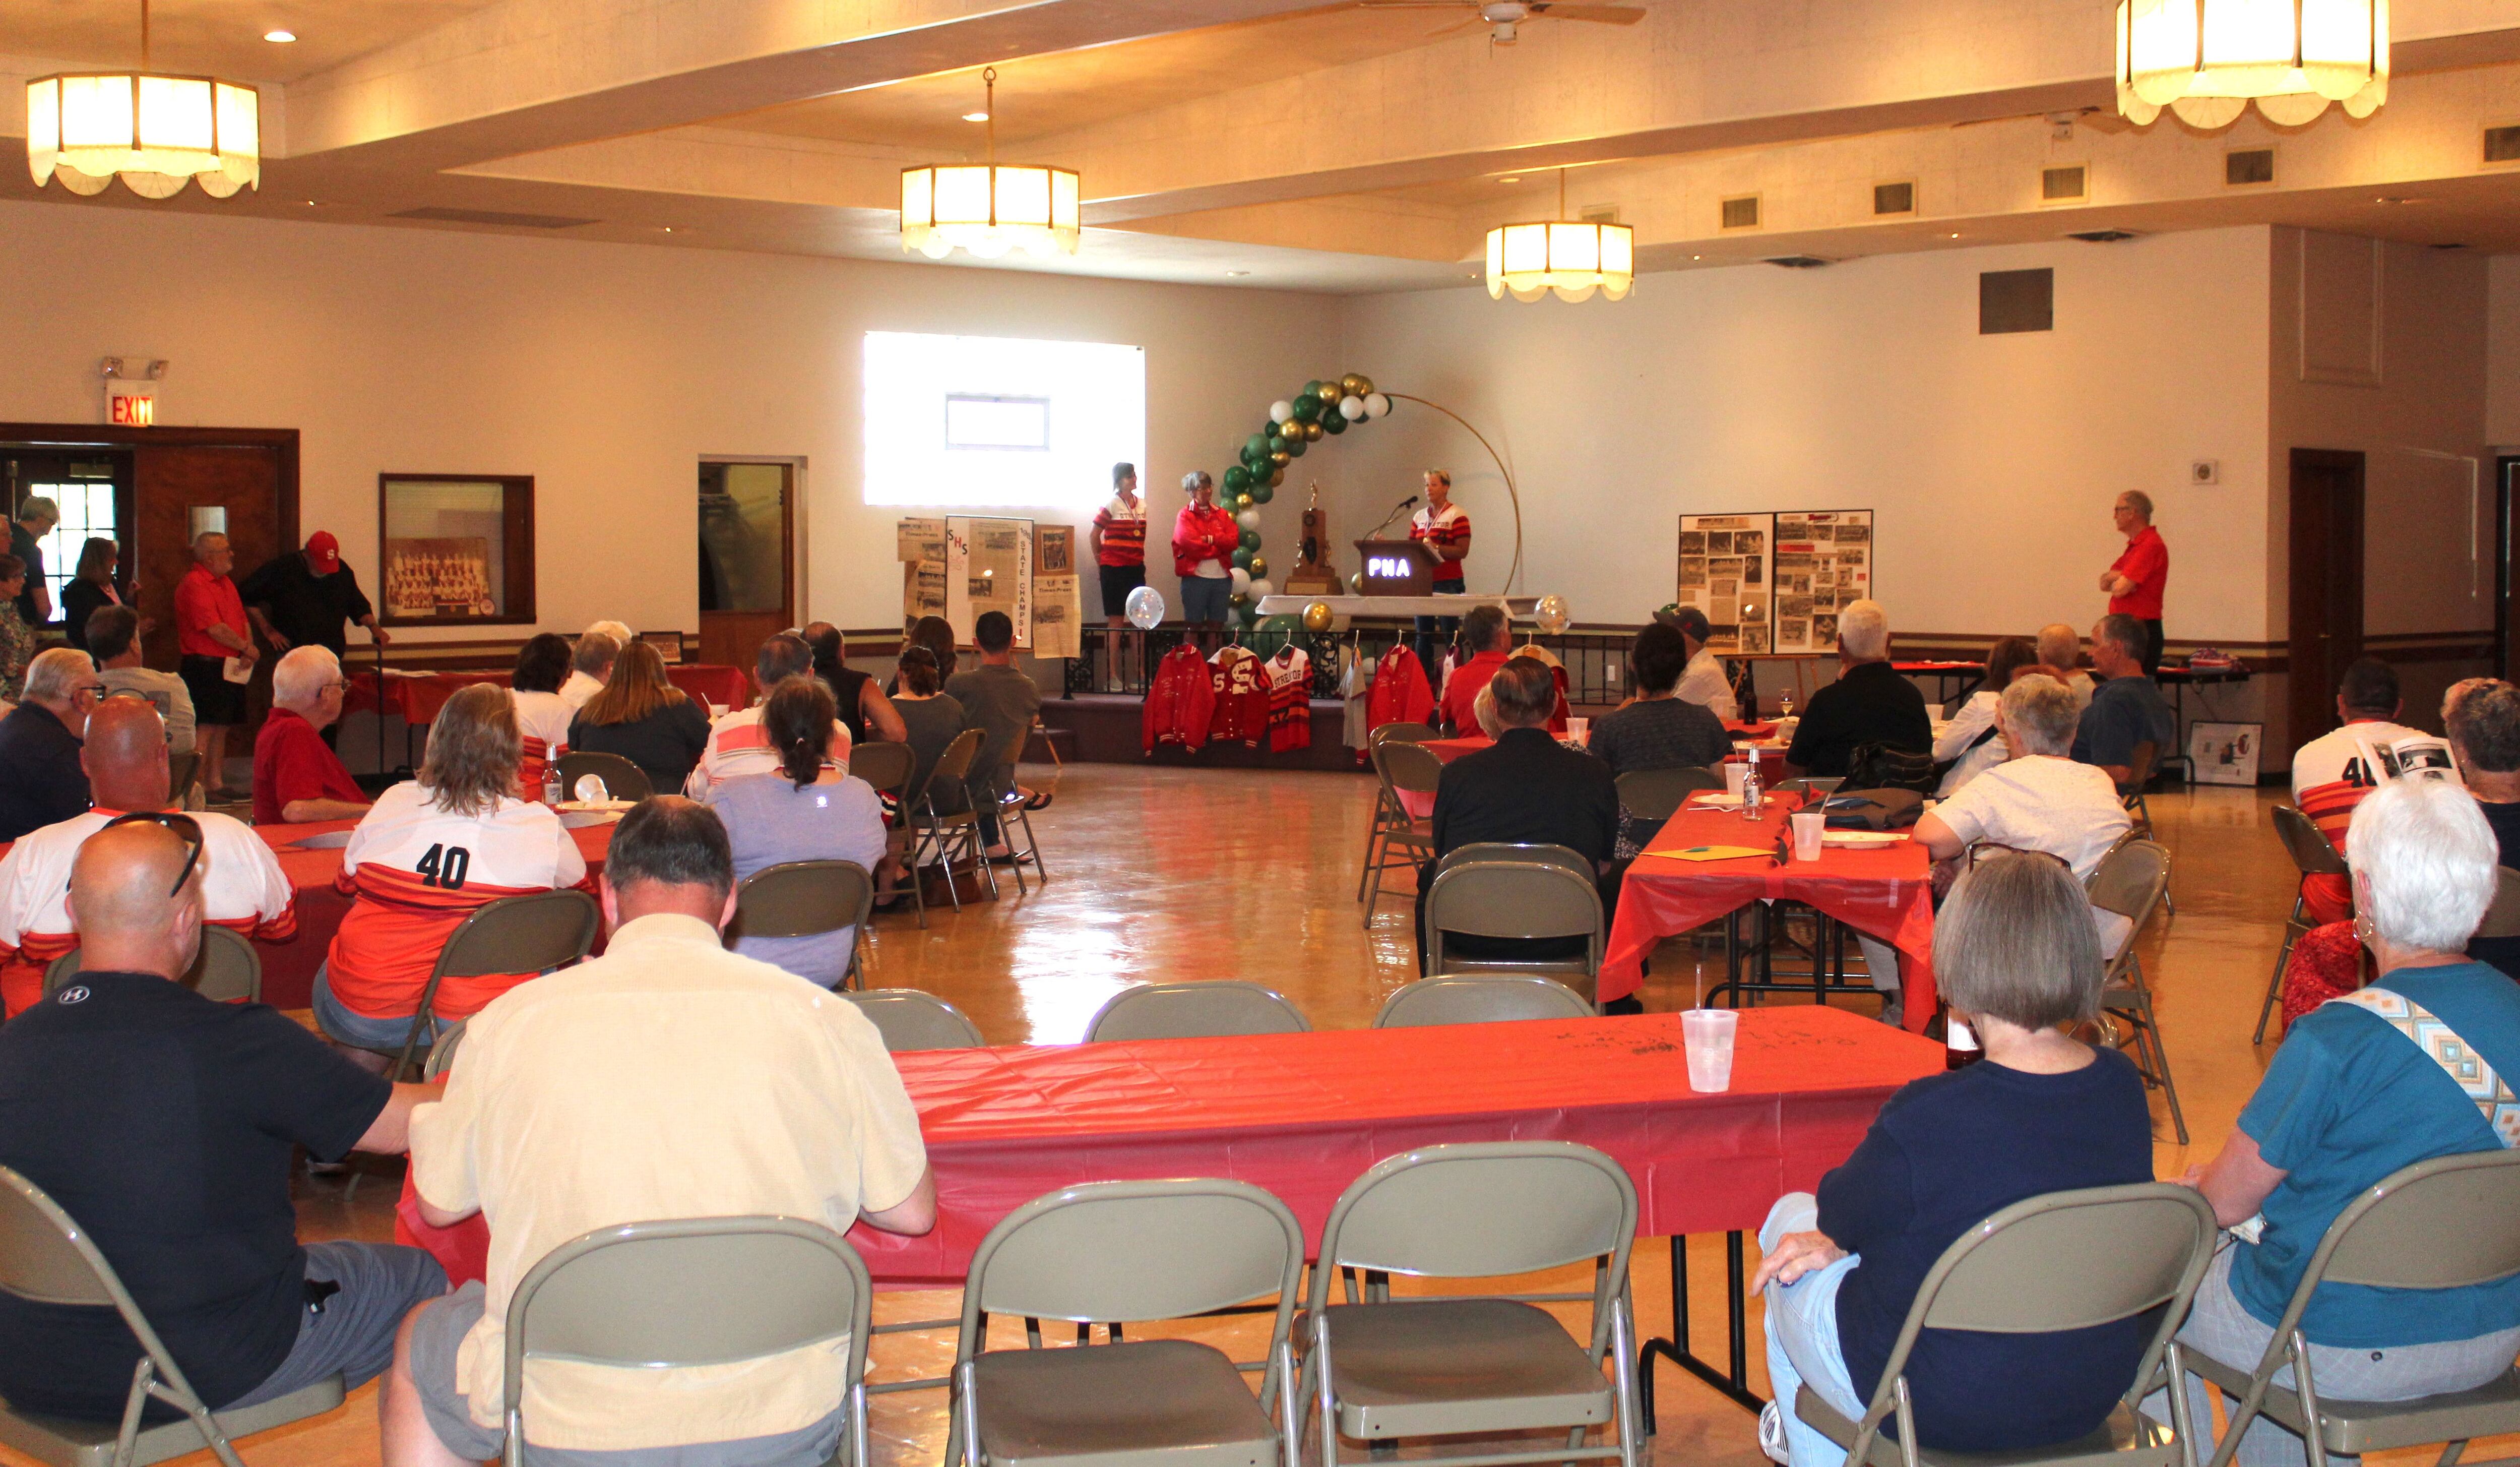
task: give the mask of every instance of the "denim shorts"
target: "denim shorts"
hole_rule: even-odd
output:
[[[1220,622],[1228,619],[1232,582],[1228,577],[1184,576],[1181,581],[1183,618],[1190,622]]]
[[[335,996],[329,987],[329,964],[320,965],[313,984],[311,1007],[321,1031],[336,1041],[355,1048],[398,1052],[411,1031],[411,1017],[376,1018],[351,1011]]]

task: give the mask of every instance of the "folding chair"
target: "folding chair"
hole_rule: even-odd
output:
[[[865,930],[872,913],[875,881],[865,867],[847,860],[806,860],[774,864],[741,880],[736,890],[737,911],[724,933],[725,945],[732,949],[741,938],[792,939],[851,929],[850,954],[839,986],[862,984],[861,961]]]
[[[1440,733],[1430,725],[1422,722],[1393,722],[1375,726],[1369,731],[1369,750],[1386,742],[1422,743],[1435,741],[1441,737]]]
[[[2272,819],[2276,833],[2304,882],[2312,875],[2351,876],[2345,857],[2306,815],[2293,806],[2280,804],[2273,807]],[[2296,894],[2262,1005],[2252,1043],[2262,1043],[2268,1024],[2280,999],[2283,975],[2296,940],[2311,930],[2308,911],[2297,882]]]
[[[1476,842],[1446,854],[1430,881],[1422,942],[1429,973],[1482,973],[1550,974],[1580,978],[1579,993],[1592,993],[1598,981],[1606,936],[1602,902],[1589,862],[1563,847]],[[1445,950],[1447,936],[1522,940],[1582,937],[1586,945],[1582,954],[1557,958],[1454,957]]]
[[[2520,870],[2498,866],[2497,894],[2471,940],[2520,937]]]
[[[842,993],[874,1023],[883,1038],[887,1052],[894,1053],[984,1046],[985,1040],[973,1023],[947,1001],[918,989],[884,988]]]
[[[438,1028],[433,1011],[433,998],[444,978],[521,973],[541,974],[577,962],[589,953],[600,928],[600,910],[594,898],[577,890],[562,890],[497,899],[474,910],[453,931],[433,967],[390,1074],[398,1080],[409,1078],[414,1056],[422,1050],[424,1033],[433,1045]]]
[[[1851,1422],[1805,1385],[1789,1407],[1798,1418],[1846,1450],[1854,1467],[1954,1467],[1999,1460],[2010,1467],[2193,1467],[2193,1443],[2183,1391],[2173,1393],[2174,1440],[2138,1410],[2145,1394],[2181,1379],[2182,1349],[2174,1336],[2212,1259],[2216,1229],[2210,1206],[2196,1190],[2164,1182],[2058,1192],[2029,1199],[1996,1213],[1956,1240],[1937,1261],[1917,1292],[1863,1417]],[[1917,1444],[1906,1366],[1923,1328],[2016,1334],[2058,1333],[2126,1319],[2165,1305],[2130,1385],[2104,1424],[2083,1438],[2047,1447],[1990,1456],[1938,1450]],[[1895,1434],[1883,1429],[1895,1414]]]
[[[891,829],[902,838],[902,853],[906,858],[915,834],[910,784],[916,768],[916,751],[905,743],[877,742],[855,746],[849,760],[849,772],[873,786],[880,795],[891,797],[895,824]],[[923,894],[914,872],[910,888],[921,925],[924,926]]]
[[[587,774],[600,778],[606,792],[604,799],[637,801],[650,798],[653,792],[648,775],[639,765],[620,756],[598,752],[572,751],[562,756],[559,762],[559,771],[564,800],[577,800],[578,781]]]
[[[997,811],[1002,840],[1010,847],[1010,862],[1018,884],[1019,895],[1027,894],[1023,867],[1029,863],[1046,886],[1047,875],[1023,795],[1010,778],[1008,793],[999,798]],[[1022,844],[1018,847],[1012,838],[1017,827],[1022,831]]]
[[[428,1052],[422,1078],[426,1082],[436,1082],[442,1079],[450,1069],[464,1037],[468,1021],[457,1021],[439,1033]]]
[[[140,1345],[142,1353],[118,1427],[24,1413],[0,1404],[0,1444],[57,1467],[144,1467],[206,1447],[227,1467],[244,1467],[231,1441],[330,1411],[343,1402],[343,1383],[338,1376],[250,1408],[213,1413],[198,1396],[89,1234],[37,1187],[14,1170],[0,1167],[0,1290],[30,1304],[114,1308]],[[142,1411],[152,1398],[185,1412],[185,1420],[142,1428]]]
[[[2229,1424],[2210,1467],[2228,1467],[2251,1422],[2262,1414],[2305,1439],[2311,1467],[2326,1467],[2328,1453],[2359,1454],[2434,1443],[2448,1443],[2440,1462],[2456,1463],[2469,1440],[2520,1431],[2520,1369],[2509,1369],[2487,1385],[2464,1391],[2386,1402],[2334,1399],[2319,1395],[2300,1329],[2303,1315],[2321,1284],[2426,1290],[2468,1287],[2520,1272],[2520,1232],[2510,1221],[2520,1211],[2520,1152],[2501,1149],[2435,1158],[2403,1169],[2359,1194],[2331,1223],[2306,1267],[2266,1349],[2248,1369],[2189,1349],[2183,1365],[2224,1392]],[[2273,1377],[2288,1366],[2295,1376],[2288,1388]],[[2507,1457],[2475,1467],[2503,1467],[2516,1459]]]
[[[979,729],[965,729],[941,753],[917,798],[923,828],[914,831],[909,861],[913,882],[921,882],[926,863],[931,857],[943,866],[949,897],[958,914],[962,908],[953,864],[956,859],[968,859],[982,874],[992,901],[999,896],[994,872],[987,861],[968,785],[968,769],[984,739]],[[938,810],[935,799],[940,791],[959,792],[956,810]],[[920,926],[925,927],[923,892],[919,906]]]
[[[1414,868],[1434,856],[1430,821],[1412,815],[1399,798],[1404,794],[1435,795],[1443,767],[1441,758],[1412,739],[1390,736],[1370,747],[1370,756],[1377,778],[1375,804],[1360,878],[1358,899],[1365,904],[1364,926],[1370,930],[1382,890],[1383,873],[1396,868]],[[1423,727],[1419,725],[1384,725],[1384,729]]]
[[[1573,989],[1544,977],[1496,974],[1443,974],[1408,984],[1387,998],[1372,1024],[1375,1029],[1593,1017],[1595,1006]]]
[[[197,750],[169,756],[169,802],[172,807],[182,809],[191,808],[190,799],[200,775],[202,756]]]
[[[2145,977],[2138,953],[2138,940],[2167,894],[2172,859],[2166,848],[2153,841],[2123,840],[2094,869],[2085,886],[2091,906],[2129,918],[2132,925],[2119,951],[2107,959],[2101,998],[2103,1012],[2126,1018],[2135,1031],[2137,1068],[2148,1084],[2157,1084],[2165,1091],[2180,1145],[2187,1144],[2188,1135]]]
[[[1618,776],[1616,782],[1620,806],[1628,815],[1641,819],[1667,819],[1679,810],[1690,793],[1725,789],[1724,777],[1710,769],[1691,766],[1682,766],[1666,769],[1630,771]]]
[[[968,1268],[955,1372],[948,1467],[968,1453],[974,1467],[1070,1466],[1296,1467],[1300,1460],[1291,1327],[1304,1257],[1303,1231],[1284,1203],[1247,1183],[1218,1179],[1092,1183],[1065,1188],[1028,1203],[999,1222],[982,1241]],[[1261,1360],[1238,1363],[1214,1346],[1184,1340],[1122,1341],[1121,1325],[1208,1314],[1275,1295],[1270,1341]],[[987,1350],[986,1321],[991,1313],[1025,1317],[1028,1349]],[[1042,1350],[1036,1323],[1044,1318],[1075,1322],[1080,1343],[1073,1349]],[[1097,1321],[1107,1325],[1110,1344],[1086,1344]],[[1240,1378],[1246,1371],[1263,1376],[1258,1399]]]
[[[505,1467],[522,1467],[526,1429],[521,1408],[526,1364],[537,1357],[633,1370],[737,1363],[795,1351],[845,1335],[847,1355],[842,1378],[844,1424],[836,1462],[867,1467],[865,1369],[872,1287],[864,1262],[840,1235],[821,1224],[793,1217],[760,1215],[634,1222],[593,1231],[552,1250],[518,1285],[507,1311],[504,1365]]]
[[[1635,1187],[1619,1165],[1592,1148],[1564,1142],[1505,1142],[1428,1146],[1381,1161],[1346,1189],[1327,1222],[1307,1303],[1310,1337],[1303,1381],[1316,1395],[1321,1467],[1338,1467],[1340,1436],[1387,1446],[1389,1439],[1564,1429],[1565,1444],[1533,1450],[1433,1455],[1423,1459],[1443,1464],[1556,1462],[1616,1457],[1627,1467],[1638,1467],[1643,1432],[1637,1397],[1629,1260],[1639,1218]],[[1590,1294],[1389,1299],[1381,1287],[1359,1303],[1351,1270],[1446,1279],[1494,1278],[1541,1271],[1588,1259],[1596,1265]],[[1590,1301],[1590,1341],[1576,1339],[1540,1303]],[[1597,1425],[1615,1429],[1615,1444],[1582,1445]],[[1347,1277],[1347,1303],[1332,1302],[1332,1277]]]
[[[2147,740],[2138,743],[2132,755],[2129,781],[2120,791],[2124,806],[2135,819],[2135,828],[2146,839],[2151,839],[2153,828],[2144,793],[2157,769],[2159,749],[2155,742]]]
[[[1131,986],[1109,1000],[1091,1019],[1083,1041],[1087,1042],[1311,1031],[1308,1020],[1282,996],[1260,986],[1238,981],[1221,980]]]
[[[261,984],[259,957],[249,940],[229,928],[204,923],[194,962],[183,981],[202,997],[221,1002],[260,1002]],[[74,948],[47,967],[42,992],[47,999],[70,983],[81,969],[81,949]]]

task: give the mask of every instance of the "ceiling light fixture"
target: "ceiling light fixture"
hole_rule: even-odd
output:
[[[2166,106],[2191,125],[2212,130],[2229,124],[2253,100],[2268,121],[2286,126],[2307,124],[2337,101],[2353,117],[2367,117],[2385,102],[2389,73],[2388,0],[2304,0],[2270,4],[2263,0],[2120,0],[2117,12],[2117,99],[2120,113],[2138,124],[2151,123]]]
[[[262,38],[267,42],[278,44],[287,44],[295,42],[298,37],[292,32],[284,28],[267,31]]]
[[[26,83],[28,165],[38,188],[57,178],[71,192],[87,197],[102,193],[118,176],[134,194],[153,199],[168,199],[196,180],[210,197],[226,198],[259,181],[258,94],[255,88],[210,77],[166,75],[150,71],[149,0],[141,0],[141,68],[138,71],[59,73]]]
[[[963,120],[969,122],[985,122],[991,120],[991,115],[985,111],[978,111],[963,115]]]
[[[1492,299],[1510,292],[1518,301],[1536,301],[1549,293],[1571,303],[1589,299],[1598,290],[1611,300],[1623,299],[1634,286],[1633,228],[1609,222],[1572,222],[1565,220],[1565,169],[1560,168],[1558,219],[1500,226],[1488,232],[1486,279]]]
[[[1519,175],[1506,175],[1498,178],[1497,182],[1503,185],[1509,185],[1518,183],[1522,180]]]
[[[994,159],[994,67],[982,71],[987,91],[987,159],[985,164],[930,164],[902,170],[902,248],[941,260],[959,247],[979,257],[996,258],[1017,248],[1038,256],[1078,251],[1080,176],[1073,170],[1038,165],[999,165]]]
[[[1241,278],[1246,277],[1251,273],[1247,270],[1239,269],[1231,269],[1224,272],[1228,278]]]

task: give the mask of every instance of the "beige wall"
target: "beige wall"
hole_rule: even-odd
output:
[[[14,285],[0,339],[0,420],[94,423],[101,416],[100,356],[165,357],[161,423],[302,429],[304,526],[333,528],[371,586],[374,582],[377,475],[385,471],[529,474],[537,477],[539,607],[544,626],[570,631],[606,616],[645,628],[697,628],[695,467],[703,454],[805,457],[810,613],[848,626],[884,626],[900,615],[892,509],[867,509],[860,494],[860,338],[870,328],[1124,342],[1148,348],[1149,442],[1146,478],[1165,517],[1180,503],[1164,486],[1192,465],[1220,469],[1274,396],[1317,372],[1336,337],[1336,301],[1306,295],[1069,279],[1038,274],[358,227],[294,225],[77,205],[0,204],[0,278]],[[1291,542],[1298,509],[1282,498],[1268,511],[1271,541]]]

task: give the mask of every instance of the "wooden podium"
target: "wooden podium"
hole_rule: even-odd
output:
[[[1368,539],[1354,541],[1360,556],[1365,596],[1429,596],[1434,576],[1434,559],[1421,542],[1408,539]]]

